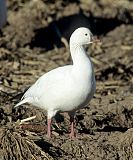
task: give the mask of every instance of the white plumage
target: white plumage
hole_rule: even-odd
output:
[[[74,131],[73,127],[74,117],[75,111],[83,107],[90,101],[94,94],[96,85],[95,84],[95,78],[94,73],[93,66],[89,57],[86,53],[84,49],[84,45],[87,44],[92,43],[92,35],[89,29],[82,27],[77,29],[76,29],[71,36],[70,41],[70,50],[73,62],[73,63],[74,64],[61,67],[54,69],[40,77],[26,92],[22,98],[22,99],[15,107],[19,106],[27,102],[34,105],[46,110],[48,114],[48,135],[50,138],[51,134],[51,118],[55,116],[56,113],[60,111],[62,112],[66,112],[70,115],[71,125],[71,130],[70,137],[74,137]]]
[[[6,24],[7,14],[6,1],[7,0],[0,0],[0,29],[2,29],[2,27]]]

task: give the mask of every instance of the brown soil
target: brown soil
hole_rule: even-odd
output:
[[[132,160],[133,158],[133,81],[133,28],[132,24],[133,20],[133,2],[129,0],[112,1],[112,0],[87,1],[83,0],[79,1],[65,1],[29,0],[13,0],[8,2],[8,20],[7,24],[1,33],[0,42],[0,104],[0,160],[24,160],[26,159],[31,160],[54,159],[65,160],[69,159],[78,160]],[[61,40],[62,35],[68,40],[73,30],[81,26],[85,26],[91,28],[92,32],[101,38],[102,43],[92,45],[89,49],[95,69],[97,84],[97,88],[95,96],[87,107],[77,112],[77,120],[76,124],[77,138],[70,140],[68,135],[69,127],[69,119],[67,114],[57,115],[53,123],[53,132],[51,140],[46,137],[46,112],[27,104],[15,109],[13,107],[19,100],[25,90],[36,81],[39,76],[56,67],[71,63],[69,53],[69,49],[65,47]],[[36,119],[31,121],[26,124],[20,125],[19,120],[27,118],[36,115]],[[56,126],[55,120],[61,123],[60,129]],[[59,29],[61,35],[57,33]]]

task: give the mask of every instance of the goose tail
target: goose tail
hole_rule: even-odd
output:
[[[28,98],[26,98],[22,100],[13,107],[15,108],[25,103],[30,102],[30,99]]]

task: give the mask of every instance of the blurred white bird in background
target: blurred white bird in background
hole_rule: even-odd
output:
[[[15,107],[17,107],[25,103],[29,103],[39,107],[46,110],[48,115],[47,114],[48,124],[47,133],[48,137],[51,137],[51,119],[55,116],[57,112],[68,112],[68,113],[70,117],[71,126],[71,130],[70,137],[74,137],[75,136],[74,129],[74,118],[76,110],[77,110],[84,107],[92,98],[95,92],[96,87],[95,80],[93,65],[91,61],[84,48],[84,45],[92,43],[97,41],[98,40],[94,40],[92,35],[89,29],[87,28],[82,27],[77,29],[72,33],[72,34],[70,38],[70,50],[73,63],[72,65],[68,65],[54,69],[45,74],[38,79],[35,84],[34,84],[28,89],[24,95],[21,100]]]
[[[0,29],[2,29],[2,27],[6,24],[7,16],[7,11],[6,4],[6,0],[0,0]]]

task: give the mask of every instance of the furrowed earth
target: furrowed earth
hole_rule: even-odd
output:
[[[110,0],[88,1],[83,0],[79,1],[67,1],[27,0],[13,0],[7,2],[8,12],[8,17],[6,26],[2,29],[0,37],[0,160],[46,160],[65,160],[69,159],[76,160],[133,160],[133,24],[133,2],[129,0],[114,1]],[[14,106],[21,98],[24,92],[43,74],[57,67],[62,66],[67,64],[71,64],[71,59],[68,46],[69,38],[72,32],[77,28],[82,26],[87,27],[91,29],[94,35],[98,35],[102,42],[87,46],[88,53],[91,57],[94,64],[97,86],[96,92],[94,97],[88,105],[83,109],[77,111],[76,118],[76,125],[75,130],[77,135],[75,139],[69,139],[69,118],[67,113],[60,113],[53,119],[52,128],[52,136],[50,140],[46,135],[47,127],[47,112],[28,104],[14,109]],[[35,119],[21,124],[21,120],[37,115]],[[63,36],[65,41],[61,40]]]

